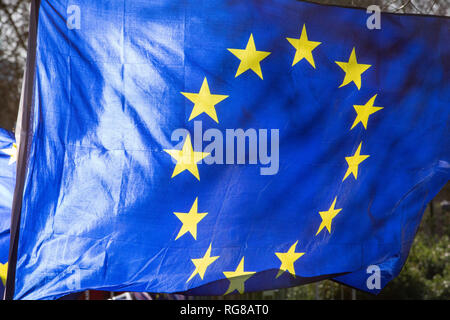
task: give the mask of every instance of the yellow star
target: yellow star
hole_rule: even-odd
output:
[[[358,89],[359,90],[361,86],[361,74],[371,67],[371,65],[365,64],[358,64],[356,59],[355,48],[353,48],[348,62],[343,62],[335,61],[343,70],[346,74],[342,83],[339,87],[345,86],[351,82],[354,82]]]
[[[200,180],[197,163],[209,155],[210,153],[197,152],[193,151],[191,140],[188,134],[185,139],[184,146],[183,144],[182,150],[172,150],[164,149],[164,151],[171,155],[177,162],[172,175],[172,178],[184,171],[187,170],[193,174],[198,180]]]
[[[17,154],[18,152],[16,143],[13,143],[12,147],[8,149],[4,149],[0,150],[1,151],[6,154],[10,156],[10,159],[8,164],[10,165],[16,162],[17,160]]]
[[[316,234],[316,237],[325,226],[330,234],[331,232],[331,227],[332,219],[343,209],[336,209],[334,208],[336,203],[337,198],[336,196],[333,202],[328,211],[323,212],[319,212],[320,215],[322,219],[322,222]]]
[[[207,80],[205,76],[201,87],[199,93],[190,93],[180,92],[188,99],[194,103],[194,107],[189,118],[189,121],[201,114],[204,113],[208,114],[214,121],[218,123],[218,120],[215,108],[215,105],[222,101],[228,97],[228,95],[223,95],[211,94]]]
[[[196,241],[197,231],[197,224],[209,213],[198,213],[198,196],[194,202],[189,212],[185,213],[173,212],[180,220],[183,224],[175,240],[176,240],[189,231]]]
[[[232,53],[239,59],[241,60],[235,78],[241,74],[250,69],[254,71],[262,80],[263,78],[260,63],[261,61],[271,54],[271,52],[257,51],[254,42],[253,35],[251,34],[246,47],[244,50],[240,49],[227,49]]]
[[[377,94],[376,94],[364,105],[353,105],[354,108],[357,113],[357,116],[350,130],[351,130],[360,122],[362,123],[365,129],[367,129],[367,125],[368,121],[370,115],[384,108],[382,107],[373,106]]]
[[[290,248],[286,253],[277,252],[275,253],[277,257],[281,260],[281,264],[280,269],[276,277],[277,278],[286,271],[288,271],[294,278],[296,277],[295,273],[294,262],[304,255],[304,253],[296,253],[295,251],[298,241],[296,241]]]
[[[249,272],[244,271],[244,257],[243,257],[235,271],[223,272],[230,282],[229,286],[227,290],[224,294],[225,295],[235,291],[236,290],[241,294],[243,294],[245,290],[245,282],[256,272]]]
[[[206,271],[206,270],[209,266],[211,264],[220,257],[218,256],[214,256],[212,257],[210,256],[211,252],[211,243],[205,254],[203,258],[195,259],[191,259],[196,268],[189,278],[186,282],[186,283],[190,281],[194,276],[198,274],[202,280]]]
[[[304,58],[310,63],[313,68],[315,68],[315,65],[313,57],[312,52],[317,46],[321,44],[321,42],[309,41],[307,35],[305,25],[304,25],[299,39],[291,38],[286,38],[290,43],[296,50],[296,51],[292,65],[293,66]]]
[[[342,181],[344,181],[350,174],[354,174],[355,180],[357,179],[358,169],[359,164],[365,160],[369,157],[371,156],[367,155],[360,155],[361,145],[362,147],[362,142],[361,142],[358,147],[354,155],[350,157],[345,157],[346,160],[348,164],[348,168]]]
[[[8,267],[8,263],[7,262],[4,264],[0,263],[0,278],[4,286],[6,285],[7,271]]]

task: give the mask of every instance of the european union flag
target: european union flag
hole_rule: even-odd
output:
[[[23,173],[24,195],[15,200],[18,241],[16,245],[15,279],[10,286],[15,299],[54,299],[71,292],[89,289],[221,295],[285,287],[331,278],[364,290],[376,293],[400,272],[409,251],[426,205],[449,179],[449,22],[446,18],[381,14],[381,29],[368,29],[366,10],[326,6],[291,0],[93,1],[41,1],[35,2],[30,51],[24,117],[19,166]]]
[[[17,150],[13,134],[5,130],[0,128],[0,301],[3,297],[4,289],[6,282],[6,278],[8,262],[11,216],[11,208],[13,200],[13,195],[15,183],[16,166],[15,168]]]

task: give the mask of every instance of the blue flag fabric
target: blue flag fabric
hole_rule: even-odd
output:
[[[285,287],[331,278],[375,294],[399,273],[406,259],[426,205],[449,179],[449,67],[448,18],[381,14],[381,29],[367,29],[367,11],[285,0],[105,1],[41,1],[39,13],[31,140],[21,216],[15,286],[15,299],[54,299],[71,292],[89,289],[221,295]],[[379,267],[379,279],[369,279],[373,272]]]
[[[15,139],[13,134],[1,128],[0,129],[0,300],[3,298],[4,288],[6,282],[7,266],[9,250],[11,215],[11,208],[13,200],[13,195],[15,184],[16,165],[15,161],[16,157],[16,150]]]

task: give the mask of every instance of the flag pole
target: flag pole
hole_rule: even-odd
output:
[[[19,141],[18,150],[16,181],[12,206],[10,236],[10,243],[6,284],[6,288],[4,298],[6,300],[12,300],[14,296],[15,286],[15,278],[17,259],[17,255],[23,195],[29,154],[29,137],[31,122],[33,94],[33,90],[35,70],[37,35],[38,17],[40,4],[40,0],[32,0],[31,5],[30,14],[26,69],[24,78],[23,93],[23,99],[21,107],[21,114],[19,115],[20,123]]]

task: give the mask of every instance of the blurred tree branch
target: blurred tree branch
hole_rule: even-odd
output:
[[[17,41],[17,45],[19,45],[25,50],[26,50],[26,46],[24,38],[26,35],[21,32],[17,26],[8,7],[4,2],[4,0],[0,1],[0,9],[7,18],[10,25],[13,29],[14,30]],[[18,8],[20,4],[20,1],[16,1],[18,2],[12,6],[11,9],[12,12],[15,12]],[[17,50],[17,46],[16,45],[15,50]]]

